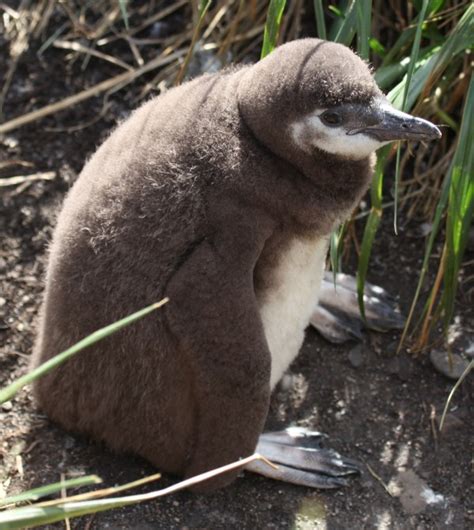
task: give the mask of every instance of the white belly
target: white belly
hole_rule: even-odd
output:
[[[275,287],[269,289],[259,296],[260,311],[265,333],[272,359],[271,378],[271,388],[275,386],[298,353],[304,338],[304,332],[309,323],[309,319],[316,304],[323,274],[328,244],[326,239],[319,239],[313,241],[306,239],[294,239],[279,260],[276,270],[272,271],[272,283]]]

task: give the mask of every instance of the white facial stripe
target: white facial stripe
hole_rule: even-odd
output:
[[[307,152],[311,152],[312,148],[316,147],[324,151],[356,160],[365,158],[382,146],[389,142],[380,142],[373,138],[361,133],[349,136],[343,126],[339,127],[330,127],[323,124],[319,117],[326,109],[319,109],[304,118],[292,124],[292,136],[296,145]]]

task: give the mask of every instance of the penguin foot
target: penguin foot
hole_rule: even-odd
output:
[[[353,338],[361,340],[362,336],[362,330],[363,326],[379,331],[387,331],[391,329],[404,329],[405,319],[401,313],[394,298],[386,292],[383,288],[366,283],[364,291],[366,322],[363,321],[359,310],[356,281],[354,277],[341,273],[336,273],[336,288],[334,284],[334,278],[332,272],[326,272],[321,285],[319,301],[309,321],[329,342],[341,343]]]
[[[345,458],[333,450],[322,448],[322,441],[326,436],[320,433],[293,427],[284,431],[265,433],[260,436],[256,451],[260,454],[276,464],[278,468],[273,468],[259,461],[252,462],[246,466],[246,470],[277,480],[313,488],[325,489],[336,488],[348,485],[348,481],[343,477],[360,473],[360,466],[356,461]]]

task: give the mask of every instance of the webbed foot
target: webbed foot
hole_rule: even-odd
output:
[[[337,343],[341,343],[353,338],[360,339],[363,326],[380,331],[387,331],[391,329],[403,329],[405,320],[398,307],[394,298],[387,293],[383,288],[366,283],[364,293],[366,323],[362,319],[358,305],[356,280],[352,276],[341,273],[336,273],[336,288],[334,284],[333,272],[326,272],[321,285],[319,303],[316,307],[309,322],[328,340]]]
[[[256,461],[246,466],[246,470],[263,475],[270,478],[308,487],[323,489],[336,488],[345,486],[349,483],[344,477],[355,474],[360,473],[360,466],[356,461],[345,458],[333,450],[322,448],[322,440],[326,436],[318,432],[308,431],[302,428],[293,427],[284,431],[264,433],[260,436],[256,451],[277,465],[277,469],[270,467],[262,462]]]

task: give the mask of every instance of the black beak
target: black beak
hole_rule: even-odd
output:
[[[397,110],[387,103],[384,103],[377,109],[380,113],[381,121],[373,125],[357,130],[358,133],[363,133],[372,137],[381,142],[387,142],[399,140],[432,140],[441,138],[442,134],[438,127],[428,121]]]

